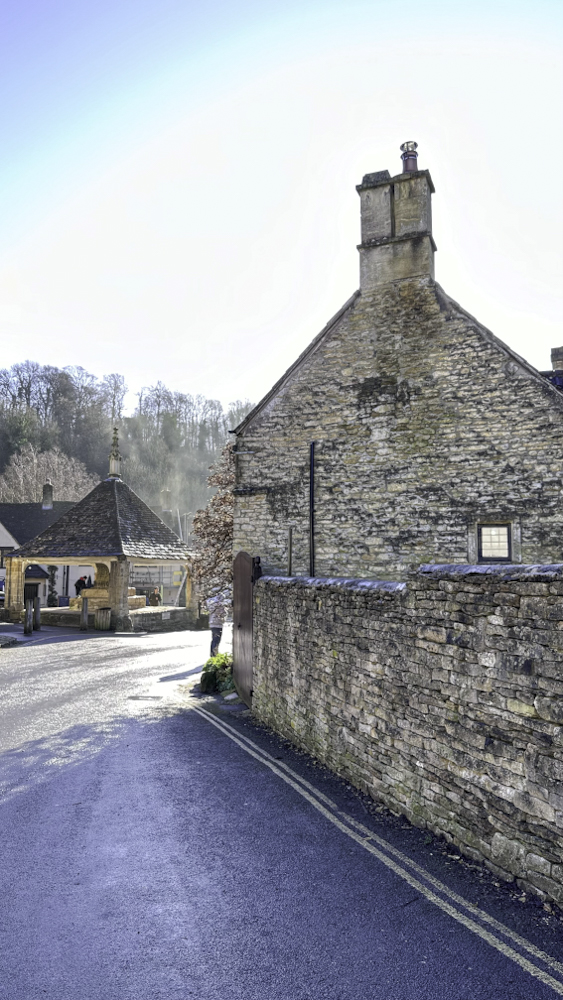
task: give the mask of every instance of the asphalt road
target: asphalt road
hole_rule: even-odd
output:
[[[85,636],[44,629],[20,647],[0,650],[0,1000],[145,1000],[192,997],[203,1000],[537,1000],[563,994],[563,916],[459,857],[456,851],[381,809],[253,721],[244,707],[194,693],[194,684],[208,648],[208,633],[178,633],[166,636]]]

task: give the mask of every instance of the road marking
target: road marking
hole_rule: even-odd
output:
[[[554,959],[546,953],[471,902],[462,897],[388,842],[376,834],[363,824],[347,814],[341,811],[335,803],[285,764],[271,757],[266,751],[262,750],[263,754],[273,761],[279,767],[287,771],[314,794],[332,808],[352,826],[363,833],[367,838],[376,842],[384,849],[395,856],[403,863],[408,865],[439,891],[443,893],[459,905],[463,906],[481,920],[487,923],[541,960],[559,973],[563,975],[563,964]],[[246,737],[241,735],[241,739],[246,740],[260,751],[262,749]]]
[[[424,885],[402,866],[407,864],[438,891],[469,911],[473,916],[491,926],[556,972],[563,973],[563,965],[522,937],[450,889],[398,850],[338,808],[335,803],[282,762],[276,760],[259,746],[225,722],[216,718],[210,712],[195,706],[189,706],[192,710],[218,729],[249,754],[267,767],[296,791],[336,827],[374,856],[431,902],[533,976],[552,988],[557,993],[563,996],[563,984],[522,955],[491,932]],[[400,865],[376,847],[372,841],[401,861]]]

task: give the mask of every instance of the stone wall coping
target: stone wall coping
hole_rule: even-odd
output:
[[[407,591],[407,584],[403,582],[397,582],[382,580],[365,579],[338,577],[311,577],[303,576],[295,577],[264,575],[257,581],[258,585],[265,583],[279,585],[313,587],[320,589],[346,589],[358,591],[382,591],[392,593],[401,593]]]
[[[187,612],[187,608],[175,605],[164,605],[152,606],[148,605],[130,610],[130,615],[156,614],[160,614],[164,611],[169,612]]]
[[[563,579],[563,564],[497,564],[423,564],[410,575],[413,580],[418,576],[431,576],[443,579],[456,579],[462,576],[485,576],[507,581],[551,581],[555,579]]]
[[[563,579],[563,564],[424,564],[410,574],[410,579],[414,582],[417,577],[430,577],[455,580],[461,577],[491,577],[503,581],[550,581]],[[404,593],[408,588],[408,583],[393,581],[342,577],[319,577],[297,576],[293,577],[270,575],[265,575],[260,578],[259,583],[263,581],[269,584],[301,586],[330,589],[344,589],[360,591],[382,591],[390,593]]]

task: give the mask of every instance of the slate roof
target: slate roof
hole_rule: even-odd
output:
[[[100,483],[84,498],[69,510],[54,524],[16,551],[15,555],[29,557],[44,563],[47,558],[83,558],[121,556],[146,559],[185,561],[189,551],[179,538],[121,479],[110,477]]]
[[[25,571],[25,579],[49,579],[49,574],[38,565],[36,564],[32,564],[27,567]]]
[[[51,509],[43,509],[41,502],[15,503],[0,503],[0,522],[21,546],[53,524],[66,512],[75,506],[75,502],[55,501]]]

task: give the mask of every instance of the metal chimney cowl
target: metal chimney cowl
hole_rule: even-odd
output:
[[[402,154],[401,158],[403,162],[403,173],[410,172],[418,171],[418,155],[417,151],[418,145],[416,141],[406,141],[400,147]]]

